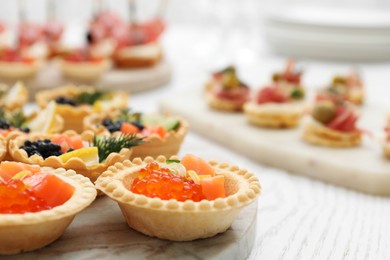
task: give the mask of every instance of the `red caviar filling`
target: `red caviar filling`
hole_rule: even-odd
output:
[[[150,163],[139,171],[138,176],[133,182],[130,189],[133,192],[137,194],[141,194],[151,198],[156,197],[165,200],[174,199],[181,201],[191,200],[197,202],[206,199],[202,192],[201,184],[195,184],[193,180],[187,180],[187,179],[171,173],[171,172],[168,168],[162,167],[156,162]]]

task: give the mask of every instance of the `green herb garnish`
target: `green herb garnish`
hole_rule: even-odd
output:
[[[167,164],[176,163],[180,163],[180,160],[168,159],[166,161]]]
[[[304,98],[304,92],[302,90],[298,89],[295,89],[291,92],[290,97],[293,99],[300,99]]]
[[[7,123],[13,127],[18,128],[22,128],[24,125],[26,123],[27,119],[23,111],[20,111],[12,113],[7,113],[2,109],[0,109],[0,119],[2,119],[6,121]]]
[[[131,109],[122,109],[120,112],[119,117],[118,115],[118,120],[122,122],[133,123],[140,123],[141,117],[141,113],[133,113],[132,114]]]
[[[86,104],[93,105],[97,100],[102,99],[105,94],[105,93],[97,91],[95,92],[84,92],[75,97],[75,100],[77,103],[84,104],[82,103]]]
[[[93,146],[96,146],[98,149],[99,161],[100,163],[104,161],[109,155],[110,154],[116,152],[116,153],[120,152],[122,148],[130,148],[134,146],[136,146],[142,143],[144,138],[140,138],[135,135],[125,135],[123,134],[115,137],[107,137],[99,136],[95,135],[93,141]]]

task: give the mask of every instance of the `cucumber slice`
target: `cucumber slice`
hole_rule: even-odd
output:
[[[149,126],[155,126],[160,125],[164,127],[167,131],[174,130],[175,130],[179,127],[180,123],[180,122],[178,119],[170,117],[164,117],[157,115],[152,115],[142,114],[141,119],[141,124]]]

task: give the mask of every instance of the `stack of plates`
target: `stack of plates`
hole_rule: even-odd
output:
[[[293,6],[285,6],[268,12],[265,18],[265,28],[266,38],[272,49],[279,53],[293,57],[321,58],[326,59],[356,61],[383,61],[390,60],[390,10],[369,10],[337,9],[328,7],[295,5]]]

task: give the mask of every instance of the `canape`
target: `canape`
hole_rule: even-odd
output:
[[[61,169],[42,168],[36,165],[29,165],[21,163],[4,161],[0,165],[0,255],[7,255],[30,251],[41,248],[55,241],[61,236],[72,221],[75,215],[90,205],[94,200],[96,196],[96,190],[88,178],[82,176],[77,174],[73,171]]]
[[[87,81],[94,80],[98,79],[101,75],[111,67],[111,60],[107,59],[100,56],[92,56],[89,50],[75,50],[66,54],[62,57],[58,59],[59,67],[63,74],[68,77]]]
[[[311,144],[334,147],[352,147],[360,145],[361,141],[362,132],[357,128],[356,123],[358,119],[358,114],[353,105],[347,102],[328,100],[322,100],[316,102],[312,110],[311,116],[304,128],[303,135],[303,139]]]
[[[114,165],[101,175],[95,183],[96,187],[112,199],[117,202],[129,226],[145,235],[175,241],[188,241],[211,237],[224,232],[229,228],[241,209],[253,202],[260,193],[261,187],[258,180],[254,175],[239,167],[213,161],[208,163],[193,155],[186,155],[180,160],[176,157],[172,157],[168,160],[163,156],[159,156],[155,161],[152,157],[148,157],[143,160],[139,158]]]
[[[82,132],[84,128],[83,125],[83,121],[86,116],[94,112],[106,112],[115,109],[123,109],[128,107],[128,93],[121,91],[104,92],[96,90],[92,87],[82,86],[77,87],[77,86],[70,85],[49,90],[45,90],[37,93],[35,97],[38,105],[44,108],[53,99],[57,104],[57,113],[64,119],[64,130],[74,130],[78,132]]]
[[[11,79],[17,79],[26,78],[34,76],[41,65],[41,62],[31,56],[27,56],[22,53],[20,49],[5,48],[0,51],[0,77]]]
[[[211,79],[207,83],[205,88],[206,96],[206,100],[209,106],[210,107],[217,110],[232,112],[237,111],[242,111],[245,102],[249,101],[250,95],[250,91],[248,86],[240,81],[237,75],[236,70],[233,66],[229,66],[223,70],[213,74]]]
[[[98,136],[90,131],[85,131],[80,135],[73,131],[67,131],[62,134],[47,135],[39,134],[33,134],[26,136],[19,136],[9,141],[8,148],[9,153],[13,160],[20,162],[55,168],[71,169],[87,177],[93,181],[109,166],[130,158],[132,147],[139,144],[141,140],[133,136],[127,136],[109,137],[100,135]]]
[[[93,131],[96,133],[108,132],[113,136],[124,134],[135,134],[143,139],[144,142],[133,148],[132,158],[139,157],[143,158],[147,156],[157,157],[158,155],[162,155],[169,157],[178,153],[181,145],[189,129],[188,123],[182,118],[167,115],[132,113],[128,110],[117,110],[106,115],[99,113],[95,113],[88,116],[84,119],[84,129]]]
[[[280,128],[291,128],[297,126],[302,116],[304,108],[303,100],[305,92],[301,85],[286,84],[282,83],[273,83],[272,85],[261,88],[256,94],[253,101],[245,103],[244,108],[245,115],[251,124],[263,127]]]
[[[327,99],[331,98],[333,99],[337,99],[341,98],[354,104],[359,105],[363,104],[365,95],[364,90],[364,86],[362,81],[360,77],[356,71],[352,71],[345,76],[335,76],[330,84],[324,89],[320,90],[317,94],[317,99]]]

